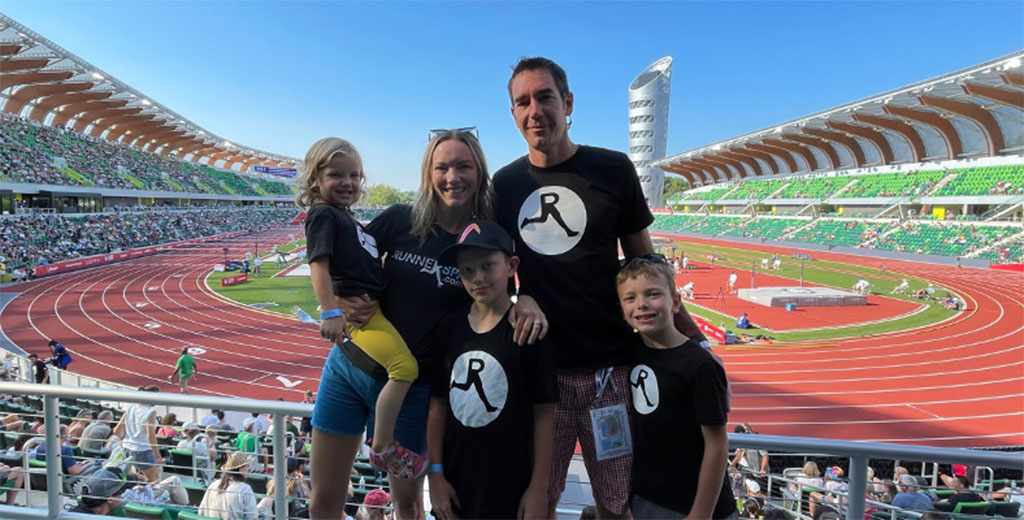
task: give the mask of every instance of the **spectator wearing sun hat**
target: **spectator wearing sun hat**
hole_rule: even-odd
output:
[[[388,512],[391,504],[391,496],[386,492],[381,489],[374,489],[365,496],[362,509],[362,518],[369,520],[387,520],[391,517]]]
[[[258,516],[257,503],[253,490],[245,481],[246,477],[249,472],[249,458],[245,453],[233,451],[221,468],[221,478],[212,482],[201,502],[198,511],[200,515],[227,520],[256,520]]]

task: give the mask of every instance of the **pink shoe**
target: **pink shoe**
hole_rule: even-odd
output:
[[[402,446],[396,442],[382,453],[376,453],[371,450],[370,461],[374,466],[387,472],[391,475],[406,480],[410,480],[418,478],[425,474],[428,466],[426,457],[411,451]]]

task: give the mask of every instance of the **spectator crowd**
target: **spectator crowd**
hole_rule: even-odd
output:
[[[239,208],[195,209],[88,215],[84,217],[68,217],[50,214],[22,214],[2,217],[0,229],[0,264],[4,264],[9,274],[21,269],[25,276],[36,266],[77,258],[214,235],[251,227],[287,224],[296,215],[295,210],[286,208],[261,209],[254,207]]]

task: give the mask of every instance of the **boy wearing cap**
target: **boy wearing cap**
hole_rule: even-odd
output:
[[[546,518],[548,513],[548,492],[554,424],[554,404],[558,399],[555,362],[550,344],[542,339],[531,345],[518,346],[513,340],[514,330],[507,317],[512,304],[508,289],[520,261],[514,255],[511,237],[497,224],[489,221],[472,222],[453,245],[443,252],[439,261],[456,264],[463,284],[474,302],[448,315],[439,325],[437,336],[444,346],[434,373],[427,434],[429,459],[437,463],[429,465],[430,493],[435,515],[444,520],[452,518]]]
[[[661,255],[636,257],[620,269],[616,279],[618,297],[626,323],[640,334],[643,345],[635,347],[632,357],[634,362],[629,378],[635,414],[633,420],[635,440],[630,508],[635,519],[683,518],[714,519],[736,518],[737,514],[735,500],[726,476],[728,400],[726,375],[723,367],[698,341],[685,335],[675,327],[674,318],[681,305],[674,281],[674,272]]]

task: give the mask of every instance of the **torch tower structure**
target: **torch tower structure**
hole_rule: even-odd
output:
[[[665,157],[666,153],[672,57],[667,56],[651,64],[632,81],[629,87],[629,156],[635,167],[648,205],[652,207],[659,207],[663,204],[664,174],[662,170],[651,166],[654,162]]]

